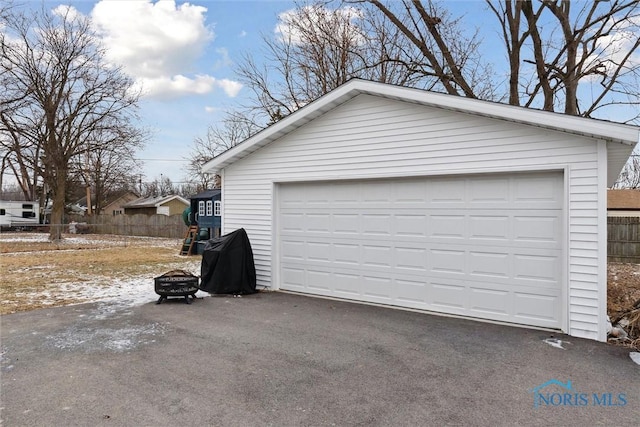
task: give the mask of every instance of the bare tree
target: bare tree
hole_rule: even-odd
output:
[[[491,98],[493,94],[492,86],[487,84],[490,79],[491,71],[487,64],[483,62],[479,48],[480,40],[476,31],[470,32],[464,31],[461,18],[453,18],[445,7],[434,1],[409,0],[390,2],[374,0],[352,0],[347,3],[370,5],[384,15],[388,21],[400,30],[408,42],[418,49],[421,55],[423,73],[431,78],[432,89],[446,92],[446,93],[474,98]]]
[[[121,135],[122,129],[133,129],[138,96],[132,89],[133,83],[119,68],[105,61],[104,51],[97,41],[88,19],[71,7],[59,7],[52,12],[42,11],[31,14],[9,13],[2,17],[0,39],[1,58],[0,65],[2,88],[0,101],[12,119],[13,125],[6,132],[16,132],[40,153],[40,157],[32,160],[36,173],[41,176],[53,195],[50,240],[61,239],[67,180],[74,158],[106,146],[115,150],[117,145],[132,147],[142,144],[141,132],[128,132],[129,139],[111,138],[112,135]],[[116,132],[114,126],[121,130]]]
[[[259,131],[260,127],[256,122],[255,118],[249,115],[245,115],[236,111],[232,111],[225,116],[219,125],[215,126],[209,126],[206,137],[202,138],[196,138],[188,158],[189,162],[188,175],[191,184],[195,185],[196,191],[201,191],[215,186],[215,178],[208,174],[202,174],[201,169],[204,164],[223,152],[243,141]]]
[[[120,192],[131,187],[131,182],[135,180],[135,172],[138,167],[134,158],[135,154],[135,146],[116,144],[96,144],[82,156],[76,156],[72,162],[72,170],[76,172],[80,181],[89,189],[94,198],[86,203],[92,203],[96,214],[100,214],[103,208],[112,194]]]
[[[22,193],[23,200],[36,200],[37,196],[36,192],[41,179],[37,172],[37,168],[34,161],[40,157],[40,144],[31,144],[34,138],[25,136],[28,130],[20,126],[6,110],[0,110],[0,153],[2,156],[2,162],[0,166],[0,189],[4,184],[3,179],[5,175],[11,173]]]
[[[613,188],[623,188],[640,189],[640,150],[632,154],[629,160],[621,172],[617,181],[614,183]]]
[[[179,189],[175,186],[169,177],[162,175],[158,178],[157,176],[154,180],[150,182],[143,183],[142,197],[160,197],[177,194],[179,193]]]
[[[565,0],[486,0],[489,9],[498,20],[508,60],[509,80],[506,96],[499,93],[500,82],[487,73],[488,67],[479,56],[483,50],[476,33],[466,36],[448,22],[459,23],[458,19],[451,19],[445,8],[434,1],[406,0],[401,1],[353,0],[348,2],[368,5],[378,10],[419,49],[445,92],[473,98],[492,99],[506,98],[510,104],[534,107],[588,117],[607,117],[606,107],[626,106],[627,117],[616,116],[616,121],[636,121],[640,116],[640,64],[636,56],[640,46],[640,3],[635,0],[624,0],[585,2],[576,3]]]
[[[557,109],[567,114],[596,118],[598,112],[613,106],[630,106],[628,117],[615,117],[619,121],[633,121],[640,117],[639,103],[640,63],[634,56],[640,49],[640,7],[638,2],[633,0],[604,2],[541,1],[534,10],[533,2],[512,0],[494,1],[487,0],[488,5],[498,18],[502,27],[511,66],[510,102],[515,104],[516,93],[525,106],[535,105],[536,100],[542,98],[541,104],[543,109],[552,111]],[[520,83],[518,74],[523,62],[534,65],[535,81],[516,86],[516,82]],[[523,47],[531,51],[533,56],[519,61]],[[528,25],[520,29],[521,18]],[[552,31],[548,28],[559,28],[559,31]]]
[[[350,6],[329,8],[326,1],[316,1],[297,3],[296,8],[280,15],[276,35],[263,35],[265,46],[263,65],[259,65],[251,56],[245,56],[237,69],[240,79],[255,94],[255,103],[247,107],[250,111],[264,115],[269,125],[355,77],[395,84],[420,85],[425,76],[423,61],[417,48],[408,42],[398,29],[367,9],[361,9]]]

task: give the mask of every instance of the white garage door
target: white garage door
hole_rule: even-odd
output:
[[[562,282],[562,237],[563,176],[559,173],[470,175],[449,177],[280,184],[278,188],[278,243],[280,288],[287,290],[545,327],[560,328],[563,309]]]

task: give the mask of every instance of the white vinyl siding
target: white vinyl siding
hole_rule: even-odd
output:
[[[274,183],[302,181],[448,175],[453,174],[559,170],[565,173],[567,249],[564,281],[568,281],[567,295],[569,299],[566,332],[581,337],[598,339],[599,292],[599,282],[604,286],[607,277],[600,277],[598,270],[598,204],[607,202],[598,199],[598,165],[597,142],[573,135],[495,119],[491,119],[367,95],[360,95],[224,169],[223,185],[224,201],[224,233],[243,227],[247,230],[253,248],[259,286],[278,287],[270,281],[275,260],[272,251],[275,234],[273,221],[278,221],[274,210]]]

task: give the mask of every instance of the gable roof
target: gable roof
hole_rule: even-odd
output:
[[[329,111],[361,94],[365,94],[470,114],[519,123],[632,146],[629,150],[638,143],[640,128],[623,124],[520,107],[416,89],[357,79],[352,79],[335,89],[237,145],[217,156],[202,167],[203,173],[215,173],[311,121]]]
[[[161,206],[166,203],[176,199],[188,206],[190,202],[180,196],[176,195],[169,195],[171,196],[150,197],[137,199],[123,205],[121,206],[124,208],[142,208],[157,207]]]
[[[608,209],[629,210],[640,210],[640,189],[616,189],[607,191],[607,201],[608,199],[607,207]]]
[[[189,197],[191,200],[196,199],[208,199],[212,198],[221,194],[221,189],[209,189],[196,194]]]

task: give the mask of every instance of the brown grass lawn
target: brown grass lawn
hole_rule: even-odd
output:
[[[0,266],[2,270],[2,284],[0,288],[0,314],[4,314],[44,307],[58,306],[88,301],[87,290],[108,287],[115,282],[135,278],[149,283],[149,290],[153,289],[152,278],[172,269],[187,269],[196,274],[200,272],[193,271],[201,256],[178,256],[182,241],[175,239],[162,239],[94,235],[88,236],[67,236],[62,242],[54,243],[43,241],[43,235],[4,233],[0,237]],[[85,292],[74,292],[74,288]]]

